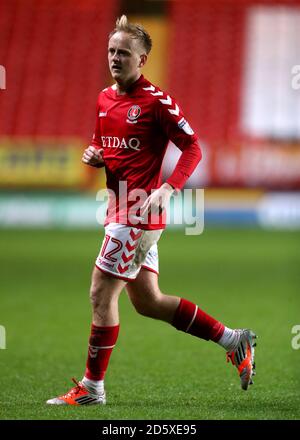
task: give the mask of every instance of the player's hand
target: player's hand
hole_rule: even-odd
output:
[[[104,166],[104,161],[102,156],[103,150],[104,149],[98,149],[92,146],[89,146],[89,147],[85,149],[82,158],[82,162],[83,162],[88,165],[96,167],[100,167]]]
[[[141,215],[143,218],[147,213],[154,214],[160,214],[169,206],[169,202],[173,192],[174,192],[174,188],[170,185],[168,183],[164,183],[161,187],[152,193],[146,200],[140,209]]]

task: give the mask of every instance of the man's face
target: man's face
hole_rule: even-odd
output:
[[[108,46],[108,59],[109,67],[112,77],[117,81],[125,82],[138,76],[140,67],[144,65],[147,58],[139,42],[128,34],[124,32],[117,32],[110,38]]]

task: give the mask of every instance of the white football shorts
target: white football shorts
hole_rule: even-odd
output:
[[[101,249],[95,263],[97,268],[118,278],[126,280],[134,280],[142,267],[158,274],[159,270],[158,265],[158,254],[157,243],[164,229],[154,230],[143,230],[129,226],[116,223],[110,223],[105,228],[105,234]]]

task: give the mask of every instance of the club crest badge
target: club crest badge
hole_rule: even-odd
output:
[[[127,122],[132,123],[136,123],[139,116],[140,116],[141,112],[141,108],[137,105],[134,105],[130,107],[127,113]]]

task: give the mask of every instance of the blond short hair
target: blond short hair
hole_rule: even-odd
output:
[[[134,24],[129,22],[126,15],[122,15],[121,17],[117,19],[115,28],[109,35],[109,39],[117,32],[125,32],[129,34],[132,38],[136,39],[141,43],[145,50],[148,55],[151,50],[152,46],[152,41],[150,36],[143,26],[139,24]]]

